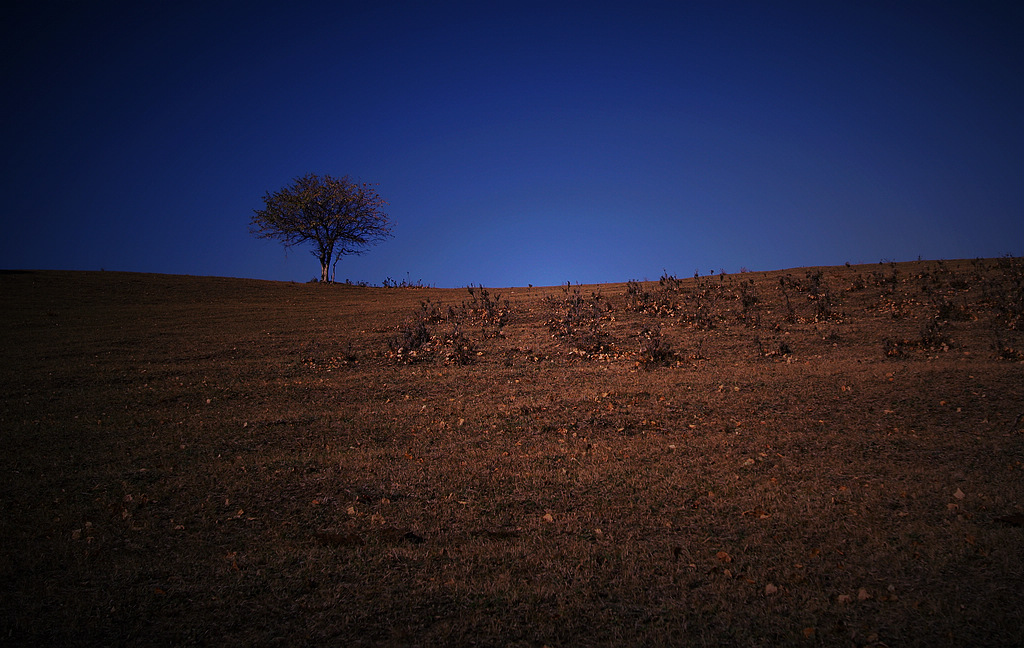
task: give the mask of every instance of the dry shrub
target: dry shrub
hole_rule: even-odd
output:
[[[676,362],[678,357],[670,345],[662,336],[661,327],[653,329],[643,329],[638,335],[639,346],[638,361],[641,366],[646,369],[668,366]]]

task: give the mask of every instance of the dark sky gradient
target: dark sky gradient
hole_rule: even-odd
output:
[[[395,238],[338,264],[338,277],[380,283],[386,276],[441,286],[611,282],[713,271],[764,270],[810,265],[1024,254],[1024,10],[1021,2],[392,2],[24,2],[1,13],[4,233],[0,247],[0,267],[139,271],[306,281],[320,273],[309,251],[251,238],[248,221],[264,194],[310,171],[378,183],[395,225]]]

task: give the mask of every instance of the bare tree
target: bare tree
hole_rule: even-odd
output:
[[[326,175],[307,174],[294,180],[292,184],[274,192],[268,192],[263,198],[266,208],[254,211],[249,232],[257,237],[278,240],[287,248],[308,242],[312,243],[312,253],[321,263],[321,281],[334,281],[332,270],[341,256],[364,253],[369,246],[392,236],[390,218],[382,210],[387,205],[370,184],[354,182],[347,177],[336,178]]]

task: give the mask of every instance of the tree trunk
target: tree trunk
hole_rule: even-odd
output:
[[[319,253],[318,257],[321,264],[321,281],[327,283],[332,281],[332,278],[330,274],[330,265],[331,261],[334,256],[333,252],[334,246],[334,242],[328,242],[327,244],[321,243],[319,247]]]

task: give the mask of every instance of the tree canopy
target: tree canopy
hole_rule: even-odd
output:
[[[295,179],[292,184],[274,192],[268,192],[263,198],[266,208],[255,210],[249,231],[259,238],[278,240],[287,248],[309,242],[313,245],[312,253],[321,262],[321,281],[333,281],[332,268],[342,256],[364,253],[368,247],[392,236],[389,216],[382,211],[387,204],[370,184],[355,182],[347,176],[335,178],[328,175],[320,176],[312,173]]]

